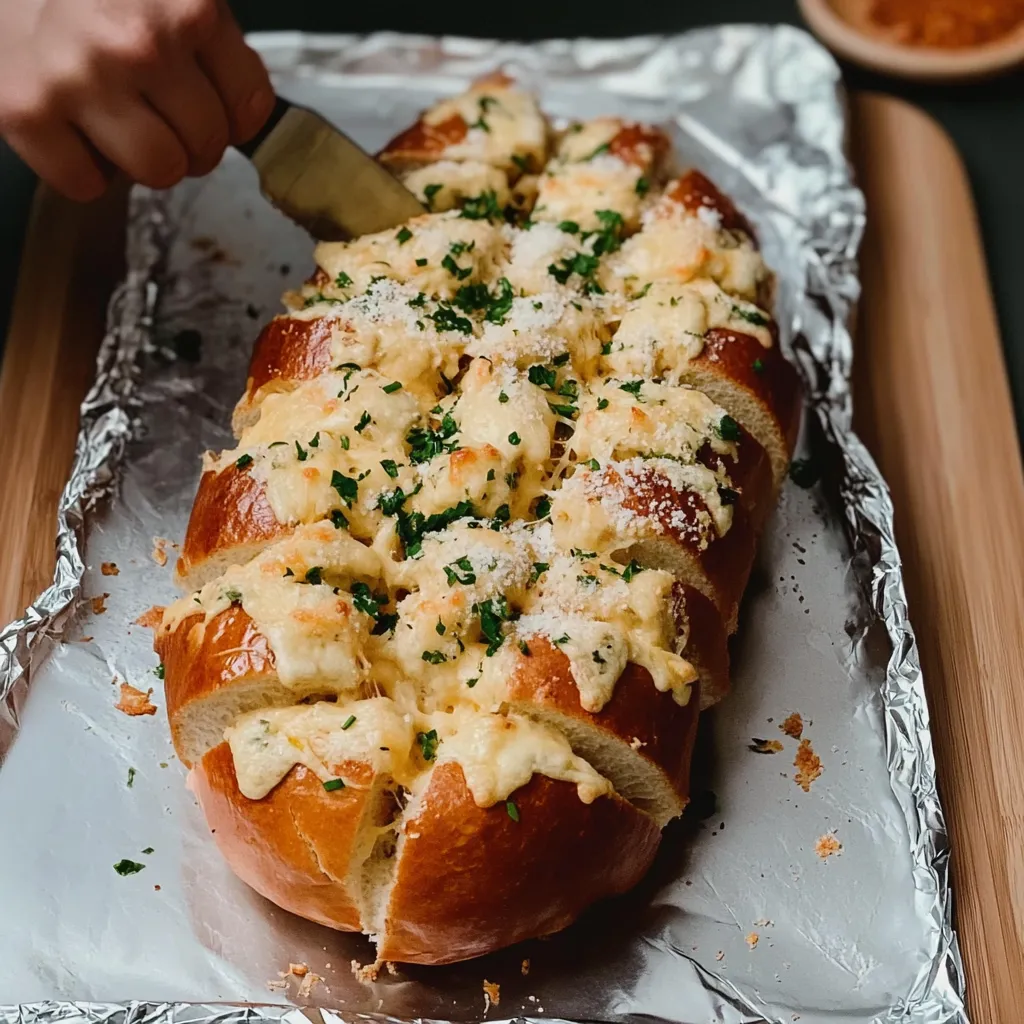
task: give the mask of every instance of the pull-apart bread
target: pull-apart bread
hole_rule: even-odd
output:
[[[177,572],[190,594],[165,610],[157,635],[172,735],[222,852],[241,879],[282,907],[334,928],[369,933],[382,960],[431,964],[461,960],[564,928],[591,902],[632,888],[652,863],[664,825],[684,810],[698,713],[728,689],[728,644],[761,531],[786,471],[798,424],[799,392],[768,308],[772,280],[744,215],[700,173],[669,174],[669,139],[657,128],[607,117],[554,131],[530,96],[499,75],[434,108],[386,147],[380,158],[421,197],[427,212],[398,229],[316,248],[317,271],[257,338],[247,385],[235,414],[236,448],[207,456]]]

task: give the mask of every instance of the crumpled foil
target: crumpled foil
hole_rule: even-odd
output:
[[[810,490],[788,483],[764,541],[733,646],[733,694],[703,720],[691,810],[668,830],[658,862],[637,892],[594,909],[564,934],[452,968],[401,968],[367,985],[353,978],[349,962],[373,960],[366,939],[327,931],[275,909],[233,878],[215,850],[174,756],[162,717],[127,718],[113,708],[121,680],[161,694],[147,630],[129,625],[146,608],[172,598],[173,539],[182,537],[204,449],[229,446],[229,410],[242,389],[252,338],[278,306],[279,293],[311,270],[310,240],[260,200],[252,168],[232,154],[213,175],[160,196],[137,190],[130,215],[128,278],[113,300],[94,387],[86,400],[74,468],[61,503],[54,582],[0,641],[0,1024],[227,1024],[268,1020],[302,1024],[294,1002],[320,1006],[325,1024],[359,1020],[653,1020],[687,1024],[758,1022],[965,1022],[962,969],[951,919],[947,845],[916,647],[907,612],[888,490],[851,427],[849,323],[858,294],[855,259],[865,208],[844,155],[844,114],[837,67],[824,50],[797,29],[746,26],[703,30],[678,37],[515,44],[381,35],[362,38],[276,35],[255,37],[283,95],[321,110],[369,149],[379,146],[429,102],[500,66],[536,90],[555,117],[620,113],[669,125],[682,161],[704,168],[751,215],[779,281],[777,312],[784,343],[805,379],[808,412],[801,448],[823,471]],[[778,728],[792,711],[803,715],[803,737],[823,766],[806,791],[794,780],[798,740]],[[484,998],[484,980],[500,985],[500,1003]],[[126,876],[112,868],[124,859],[138,867]]]

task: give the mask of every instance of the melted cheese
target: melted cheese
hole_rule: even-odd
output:
[[[369,288],[374,278],[383,277],[406,284],[427,295],[450,299],[462,285],[491,278],[498,261],[504,254],[504,236],[501,229],[484,220],[462,218],[452,211],[414,218],[404,227],[361,237],[350,242],[322,242],[316,247],[315,260],[332,282],[322,288],[322,295],[347,299]],[[452,271],[445,263],[450,260],[457,270]]]
[[[380,572],[380,562],[374,552],[328,522],[301,527],[289,538],[270,547],[246,565],[236,565],[192,595],[179,600],[165,610],[161,629],[170,632],[191,615],[202,613],[205,623],[234,604],[240,605],[269,642],[274,655],[277,674],[284,686],[308,690],[314,683],[326,692],[348,692],[357,689],[367,677],[367,663],[363,654],[374,620],[354,607],[351,594],[345,589],[355,581],[374,580]]]
[[[603,227],[597,211],[615,211],[621,215],[628,229],[635,229],[640,221],[642,195],[637,191],[638,183],[643,176],[643,170],[612,155],[602,154],[581,163],[551,163],[541,177],[533,216],[534,220],[558,223],[566,221],[575,222],[583,231],[592,231]]]
[[[411,716],[403,715],[391,701],[383,697],[338,704],[321,702],[284,708],[264,709],[241,715],[226,731],[225,736],[230,748],[240,791],[247,799],[259,800],[280,783],[295,765],[303,765],[322,782],[340,779],[348,786],[363,788],[367,767],[375,774],[386,773],[402,784],[411,784],[414,773],[411,751],[415,739]]]
[[[732,525],[732,506],[723,503],[719,491],[719,480],[711,470],[701,465],[684,465],[672,460],[635,458],[624,462],[606,462],[598,472],[582,468],[557,492],[552,504],[552,525],[559,542],[619,551],[638,541],[669,533],[689,540],[703,551],[715,537],[726,534]],[[681,498],[691,493],[700,503],[693,508]],[[652,491],[651,480],[662,482],[662,492]]]
[[[437,718],[440,742],[437,758],[439,764],[454,762],[461,766],[470,792],[478,807],[488,807],[508,798],[518,789],[528,783],[534,773],[575,784],[580,800],[588,804],[600,796],[614,793],[613,785],[588,763],[574,753],[563,735],[551,728],[518,716],[483,715],[468,711]]]
[[[613,117],[600,117],[574,124],[564,133],[557,147],[556,156],[559,162],[583,162],[604,151],[622,129],[623,123],[621,119]]]
[[[735,457],[738,449],[736,442],[724,440],[720,432],[725,411],[701,392],[691,388],[643,381],[625,381],[612,379],[599,384],[581,397],[579,420],[571,443],[580,461],[596,458],[600,461],[636,454],[670,456],[691,464],[706,444],[717,454]]]
[[[507,175],[501,168],[477,161],[456,162],[451,160],[441,160],[406,173],[402,179],[406,187],[416,195],[427,208],[435,212],[442,212],[458,208],[466,198],[476,198],[486,191],[494,192],[498,207],[503,208],[512,200]]]
[[[718,228],[706,218],[690,215],[677,204],[670,204],[671,215],[654,216],[648,219],[641,231],[624,242],[621,249],[603,261],[600,280],[605,289],[637,294],[646,284],[661,281],[685,283],[700,277],[708,277],[730,293],[751,301],[756,299],[759,286],[768,276],[761,255],[747,238],[738,238]]]
[[[553,265],[557,266],[581,250],[578,237],[561,230],[554,223],[536,222],[528,229],[505,228],[510,244],[508,262],[502,271],[517,293],[529,296],[549,293],[560,288],[548,268]],[[574,275],[569,280],[573,283],[579,279]]]
[[[486,357],[495,363],[509,363],[526,370],[533,364],[547,364],[568,352],[575,373],[583,377],[591,377],[596,373],[602,345],[607,334],[602,313],[593,301],[583,296],[573,297],[562,292],[549,291],[514,299],[510,310],[502,324],[485,322],[480,336],[471,340],[466,350],[469,355]]]
[[[512,171],[519,169],[523,163],[539,166],[543,163],[547,132],[547,124],[532,95],[495,82],[481,84],[460,95],[441,102],[424,115],[423,119],[429,126],[442,124],[458,116],[470,127],[464,139],[445,148],[443,156],[446,160],[472,160],[494,165]]]
[[[767,316],[754,305],[731,297],[711,281],[702,280],[683,285],[660,281],[651,285],[640,298],[629,303],[622,315],[608,354],[602,361],[602,369],[611,375],[663,378],[677,381],[687,370],[691,361],[700,355],[704,347],[704,336],[710,328],[723,328],[752,335],[766,348],[773,346]]]
[[[515,465],[493,446],[485,444],[478,447],[462,447],[453,452],[441,454],[420,468],[419,490],[412,497],[412,507],[426,515],[439,513],[464,501],[470,501],[478,515],[492,516],[501,505],[508,505],[513,516],[523,515],[533,496],[520,485]]]

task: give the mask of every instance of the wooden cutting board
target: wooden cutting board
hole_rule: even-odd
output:
[[[853,154],[869,207],[870,228],[862,253],[863,294],[854,384],[858,427],[891,484],[912,614],[921,648],[944,800],[952,836],[959,936],[965,959],[973,1024],[1006,1024],[1018,1020],[1024,961],[1024,482],[1002,354],[970,191],[960,161],[945,134],[919,111],[893,99],[861,95],[852,102]],[[86,387],[102,328],[102,305],[120,271],[123,195],[91,208],[74,208],[44,190],[36,197],[0,383],[0,438],[15,440],[0,449],[0,623],[14,617],[49,582],[53,562],[54,508],[73,453],[78,404]]]

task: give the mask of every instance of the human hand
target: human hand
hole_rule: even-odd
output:
[[[187,175],[201,175],[215,168],[227,146],[247,141],[260,129],[274,106],[274,93],[261,60],[247,44],[225,0],[0,0],[0,135],[49,184],[70,198],[86,201],[101,195],[113,170],[120,169],[136,181],[154,188],[168,188]]]

